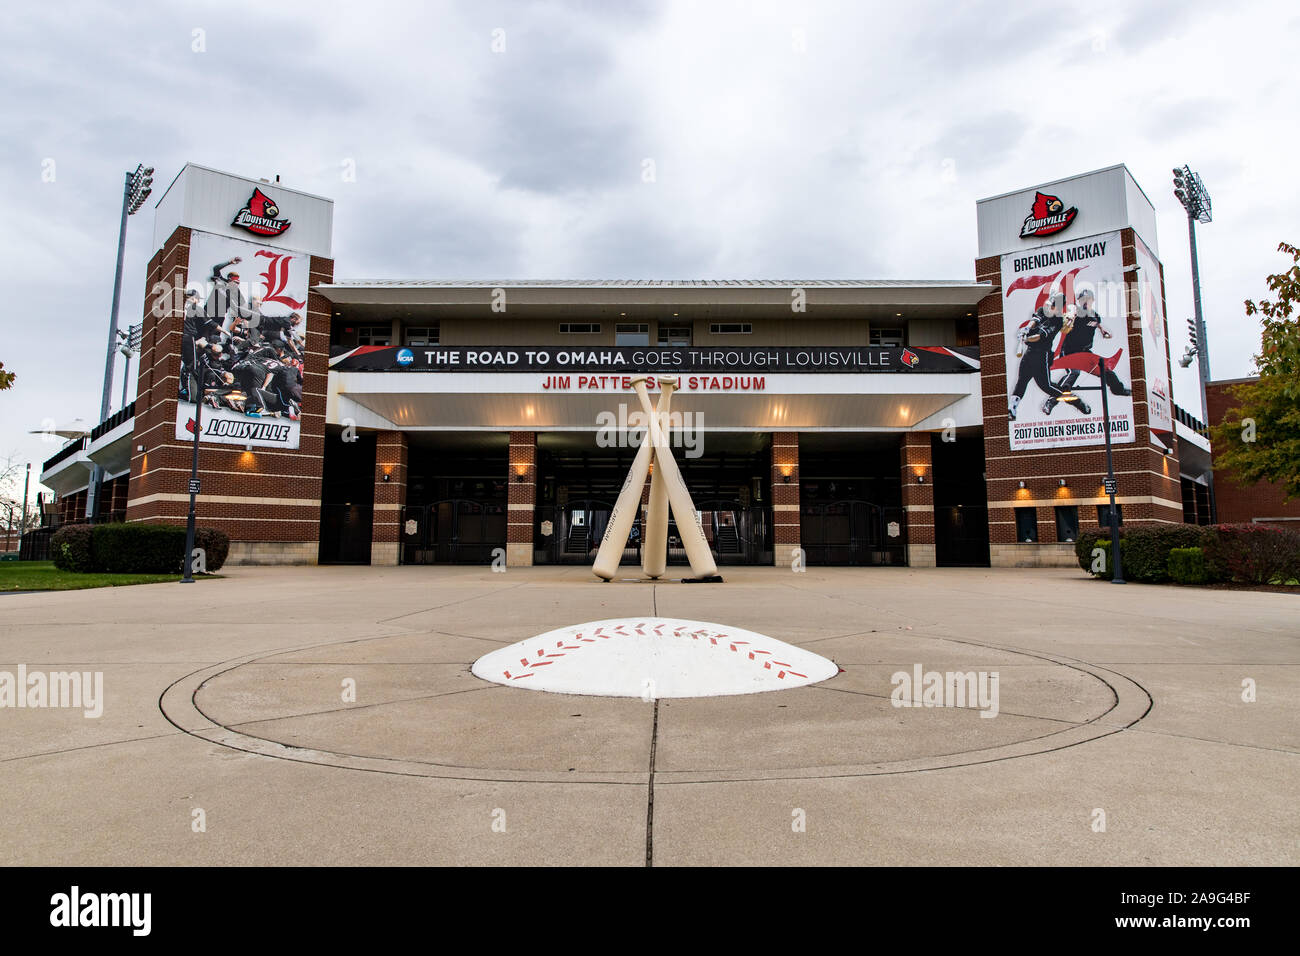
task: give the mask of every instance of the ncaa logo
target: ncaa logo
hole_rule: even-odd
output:
[[[414,354],[409,348],[403,348],[396,354],[396,360],[400,365],[405,366],[411,364],[414,360]]]

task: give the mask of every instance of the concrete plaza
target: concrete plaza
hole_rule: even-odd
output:
[[[820,864],[1143,865],[1300,863],[1300,596],[1101,583],[1073,570],[724,568],[725,585],[596,581],[587,568],[236,568],[218,582],[0,596],[0,670],[103,672],[103,716],[72,709],[0,709],[1,864],[590,864],[633,865]],[[482,681],[468,667],[486,652],[555,628],[599,619],[651,615],[714,622],[756,631],[831,658],[843,671],[822,684],[754,695],[648,701],[539,693]],[[998,716],[987,720],[975,706],[895,707],[892,674],[923,671],[998,673]]]

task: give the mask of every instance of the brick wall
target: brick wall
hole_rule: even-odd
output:
[[[903,434],[900,444],[900,468],[902,504],[907,514],[907,564],[912,567],[935,567],[936,561],[932,454],[931,448],[932,437],[930,432],[908,432]]]
[[[800,547],[801,535],[799,448],[799,433],[772,433],[772,474],[771,479],[773,514],[774,552],[774,567],[790,567],[796,550]]]
[[[314,562],[319,539],[321,476],[325,421],[330,305],[322,296],[309,291],[305,322],[306,349],[299,449],[290,451],[256,447],[251,452],[237,446],[202,444],[198,469],[203,486],[196,506],[199,524],[224,530],[232,538],[232,560]],[[182,523],[186,520],[192,443],[174,438],[178,398],[183,312],[181,297],[169,293],[172,287],[184,288],[188,270],[190,229],[179,226],[150,261],[147,276],[132,453],[127,520]],[[311,256],[309,286],[333,281],[333,260]]]
[[[533,537],[536,501],[536,433],[527,431],[517,431],[509,434],[508,481],[507,566],[531,566],[533,562]]]
[[[1220,471],[1217,454],[1214,461],[1214,487],[1218,521],[1225,523],[1249,522],[1261,518],[1279,518],[1300,520],[1300,498],[1287,502],[1282,487],[1273,483],[1261,482],[1251,485],[1242,485],[1234,480],[1230,472]],[[1243,379],[1208,383],[1206,390],[1209,424],[1218,424],[1229,418],[1228,413],[1237,403],[1230,391],[1236,385],[1255,380]]]

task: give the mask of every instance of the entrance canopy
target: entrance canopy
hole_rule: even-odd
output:
[[[941,426],[941,420],[950,417],[958,427],[982,423],[978,375],[957,373],[920,376],[856,374],[779,374],[681,375],[683,389],[674,396],[674,409],[698,416],[691,426],[701,430],[760,431],[785,430],[898,431]],[[330,372],[328,422],[339,424],[349,418],[359,427],[408,430],[599,430],[626,405],[625,416],[640,411],[633,391],[622,388],[625,375],[591,375],[589,387],[578,388],[578,375],[569,376],[568,388],[554,388],[556,376],[549,373],[472,373]]]

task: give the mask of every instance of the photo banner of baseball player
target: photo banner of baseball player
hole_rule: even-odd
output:
[[[1132,443],[1135,436],[1120,232],[1114,232],[1010,253],[1001,257],[1001,280],[1006,356],[1010,447],[1013,451],[1091,446],[1105,442],[1099,387],[1108,388],[1112,443]]]
[[[293,449],[299,448],[309,266],[308,256],[195,230],[191,233],[175,438],[192,441],[195,424],[195,398],[200,395],[204,405],[201,417],[202,443]]]
[[[1151,442],[1163,448],[1173,444],[1174,420],[1166,320],[1163,304],[1160,264],[1139,237],[1136,241],[1137,272],[1147,398],[1147,408]]]

